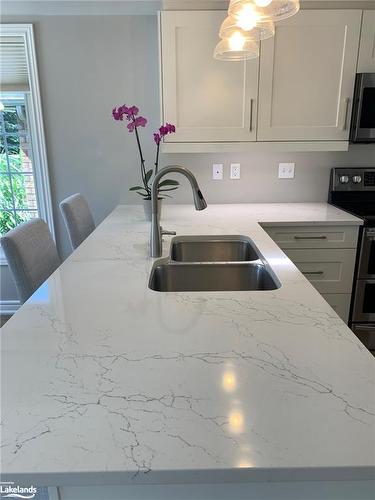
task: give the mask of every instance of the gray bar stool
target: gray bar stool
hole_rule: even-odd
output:
[[[94,220],[88,204],[83,195],[78,193],[72,195],[60,202],[60,207],[62,214],[68,233],[72,248],[75,249],[87,238],[95,228]]]
[[[20,298],[21,303],[24,303],[34,292],[59,266],[61,262],[57,250],[55,243],[50,232],[47,224],[42,220],[37,218],[21,224],[8,232],[1,239],[1,245],[4,252]]]

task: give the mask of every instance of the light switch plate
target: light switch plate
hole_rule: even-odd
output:
[[[212,177],[213,180],[222,180],[223,178],[223,164],[213,164],[213,168]]]
[[[278,178],[290,179],[294,178],[295,168],[295,163],[279,163],[279,169]]]
[[[236,179],[234,180],[240,179],[240,163],[231,163],[230,168],[230,179]]]

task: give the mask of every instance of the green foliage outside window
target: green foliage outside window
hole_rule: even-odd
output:
[[[5,127],[5,132],[15,135],[6,135],[1,134],[0,157],[0,235],[4,234],[26,220],[31,216],[26,212],[15,212],[12,208],[25,208],[27,204],[25,180],[25,175],[15,173],[22,171],[23,166],[22,157],[23,153],[20,144],[18,132],[20,126],[15,107],[11,106],[6,108],[3,114],[2,126]],[[8,159],[11,171],[11,176],[9,174],[6,151],[4,141],[7,140]]]
[[[1,205],[0,209],[0,234],[3,234],[29,218],[22,212],[12,212],[13,202],[13,198],[16,207],[26,207],[26,192],[24,175],[12,175],[10,178],[7,172],[7,163],[5,154],[0,153],[0,200]],[[17,157],[13,156],[13,160],[18,163],[21,169],[22,160],[20,155]]]

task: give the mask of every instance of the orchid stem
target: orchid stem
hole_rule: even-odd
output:
[[[142,152],[137,126],[135,126],[135,133],[139,152],[141,161],[141,172],[143,183],[148,194],[149,196],[150,194],[150,190],[146,182],[146,176],[145,163]]]
[[[159,155],[160,142],[158,145],[157,143],[157,148],[155,164],[155,176],[158,172]]]

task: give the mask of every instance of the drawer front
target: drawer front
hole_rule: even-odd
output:
[[[335,311],[340,318],[346,323],[348,323],[349,317],[351,294],[324,294],[322,295],[327,302]]]
[[[297,226],[279,227],[275,226],[271,227],[264,227],[264,229],[282,249],[315,248],[356,248],[358,240],[358,226]]]
[[[356,253],[355,249],[306,249],[302,250],[285,250],[285,252],[292,261],[311,283],[320,293],[351,293],[352,287]]]

